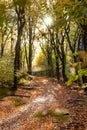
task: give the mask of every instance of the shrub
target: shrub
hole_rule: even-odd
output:
[[[10,92],[8,88],[6,88],[0,87],[0,99],[4,98],[4,97],[8,96],[8,95]]]
[[[19,70],[16,74],[18,78],[19,83],[24,82],[27,80],[31,80],[35,77],[33,76],[28,74],[28,73],[21,70]]]
[[[45,56],[41,51],[37,57],[36,64],[36,66],[40,66],[45,64],[46,60],[46,57]]]
[[[81,80],[83,76],[87,76],[87,68],[83,69],[78,70],[78,74],[71,74],[69,79],[66,83],[66,85],[69,85],[67,86],[71,85],[74,81],[76,81],[81,78]]]
[[[15,107],[17,107],[25,104],[24,100],[23,102],[21,98],[15,97],[17,98],[12,98],[12,100],[14,103]]]
[[[45,117],[49,115],[53,117],[57,118],[61,120],[66,121],[69,119],[69,116],[65,114],[61,113],[58,113],[54,111],[50,110],[48,111],[47,111],[43,113],[44,112],[39,112],[34,115],[35,118],[41,118]]]
[[[3,86],[7,84],[12,84],[13,82],[13,58],[11,56],[5,55],[7,56],[2,56],[4,57],[0,58],[0,85]]]

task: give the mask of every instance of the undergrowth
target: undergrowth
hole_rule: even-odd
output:
[[[36,113],[33,117],[38,118],[40,118],[45,117],[49,115],[53,117],[57,118],[61,120],[66,121],[69,119],[69,116],[65,114],[60,113],[62,114],[59,113],[59,114],[52,111],[49,111],[45,113],[41,112]]]
[[[12,98],[12,102],[13,100],[14,102],[15,107],[17,107],[25,104],[24,100],[23,102],[21,98]]]
[[[2,99],[7,96],[9,95],[10,91],[8,88],[0,87],[0,99]]]

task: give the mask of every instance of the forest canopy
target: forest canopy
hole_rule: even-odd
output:
[[[87,73],[87,12],[87,0],[51,0],[10,0],[12,1],[6,0],[1,0],[0,3],[0,85],[4,84],[5,85],[10,83],[12,87],[12,89],[17,89],[17,86],[20,81],[21,78],[25,78],[25,77],[29,78],[29,76],[34,75],[40,75],[51,76],[55,77],[59,80],[61,80],[69,85],[70,84],[74,81],[77,81],[80,85],[87,81],[86,76],[87,76],[86,71]]]

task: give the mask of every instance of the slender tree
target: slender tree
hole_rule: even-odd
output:
[[[13,1],[15,6],[15,11],[17,15],[17,40],[15,48],[15,52],[14,65],[14,84],[13,89],[17,90],[15,89],[17,89],[18,80],[17,73],[20,69],[20,65],[21,63],[20,58],[21,44],[21,39],[23,30],[25,23],[25,8],[24,3],[20,4],[21,3],[17,3],[15,0]]]

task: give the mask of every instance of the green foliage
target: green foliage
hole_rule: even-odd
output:
[[[1,99],[7,96],[9,93],[10,92],[8,88],[6,88],[0,87],[0,99]]]
[[[47,116],[43,114],[44,113],[39,112],[38,113],[33,116],[33,117],[37,118],[41,118]]]
[[[14,0],[14,5],[17,5],[15,6],[19,5],[20,7],[24,7],[26,4],[27,0]]]
[[[74,81],[76,81],[81,78],[83,77],[81,76],[87,76],[87,69],[82,69],[78,70],[78,75],[76,74],[71,74],[68,81],[66,83],[67,86],[71,85]]]
[[[78,70],[78,73],[79,77],[86,76],[87,76],[87,68],[85,69]]]
[[[66,83],[67,86],[71,85],[71,84],[79,78],[78,75],[72,74],[74,75],[71,74],[67,82]]]
[[[12,102],[13,100],[14,102],[15,107],[17,107],[25,104],[22,100],[21,98],[12,98]]]
[[[70,118],[66,115],[62,114],[58,114],[54,113],[52,116],[64,121],[66,121]]]
[[[6,5],[5,1],[3,2],[4,1],[0,2],[0,26],[2,26],[4,21],[6,20]]]
[[[12,84],[13,82],[13,58],[11,56],[7,55],[8,56],[2,56],[4,57],[0,58],[0,85],[4,86],[6,84]]]
[[[33,116],[36,118],[40,118],[45,117],[49,115],[53,117],[57,118],[64,121],[66,121],[70,118],[66,115],[61,113],[62,114],[58,113],[57,113],[53,111],[49,110],[50,111],[45,112],[47,113],[39,112]]]
[[[19,70],[18,72],[17,70],[16,76],[18,77],[19,83],[24,82],[26,80],[31,80],[35,77],[33,76],[28,74],[28,73],[21,70]]]

